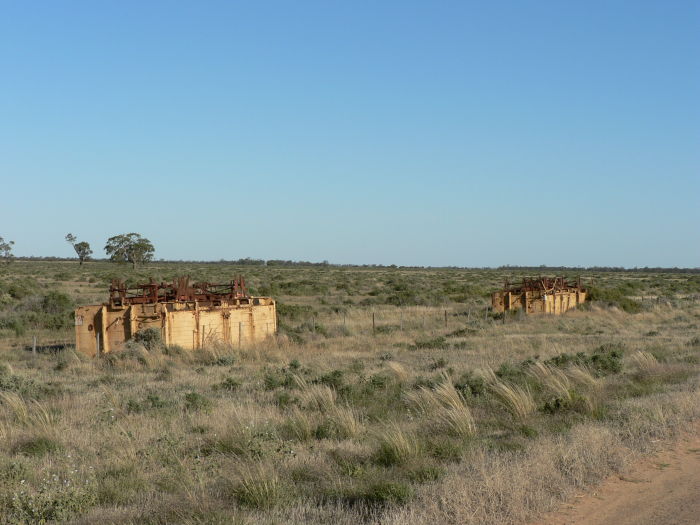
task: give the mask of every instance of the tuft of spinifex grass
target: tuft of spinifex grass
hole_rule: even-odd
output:
[[[356,409],[348,406],[339,406],[335,405],[328,413],[328,417],[334,428],[337,438],[349,438],[359,436],[364,430],[364,426]]]
[[[245,507],[257,509],[268,509],[274,507],[283,499],[284,493],[280,479],[276,472],[270,468],[259,464],[243,470],[240,475],[238,483],[233,487],[233,496],[238,504]]]
[[[379,448],[375,456],[377,463],[387,466],[403,464],[420,454],[420,445],[414,434],[401,429],[399,425],[395,423],[391,423],[377,433],[377,437],[379,442]]]
[[[305,379],[295,374],[293,378],[295,382],[300,389],[299,396],[298,396],[302,406],[308,409],[317,410],[323,413],[333,411],[336,407],[336,401],[337,395],[335,390],[326,385],[319,385],[309,384]]]
[[[537,381],[550,393],[563,399],[571,400],[571,383],[568,376],[560,369],[545,364],[538,361],[530,365],[526,370],[526,374]]]
[[[462,394],[456,390],[449,377],[445,374],[442,382],[433,390],[423,387],[417,391],[406,394],[406,402],[430,422],[456,436],[467,437],[473,435],[476,429],[474,419],[468,406]]]
[[[497,381],[490,386],[491,391],[503,407],[516,419],[522,420],[531,414],[536,411],[536,405],[530,390],[514,384]]]
[[[289,417],[281,424],[281,431],[284,436],[290,439],[294,439],[298,441],[307,441],[313,437],[316,426],[315,419],[309,414],[294,406]]]
[[[16,393],[10,392],[4,392],[0,394],[0,402],[8,408],[16,422],[23,426],[32,428],[45,435],[53,436],[56,423],[56,417],[41,402],[34,400],[27,401]]]
[[[565,370],[566,375],[579,387],[581,387],[594,393],[598,393],[602,387],[602,383],[601,379],[595,377],[587,367],[575,365],[570,367]]]
[[[651,353],[644,351],[639,351],[632,355],[630,359],[640,373],[650,375],[657,373],[661,369],[661,365],[655,357]]]

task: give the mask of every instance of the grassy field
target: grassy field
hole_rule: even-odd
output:
[[[559,317],[490,314],[488,292],[533,271],[503,270],[242,266],[222,264],[157,263],[135,270],[106,263],[16,261],[0,268],[0,522],[5,523],[353,523],[524,523],[581,488],[615,472],[700,415],[700,274],[689,272],[580,272],[594,300],[584,308]],[[72,340],[72,307],[104,301],[111,278],[166,280],[185,273],[195,280],[224,281],[243,273],[253,293],[275,297],[279,304],[280,335],[252,348],[214,347],[192,353],[150,342],[149,348],[136,344],[100,360],[85,359],[63,344]],[[35,335],[41,351],[35,356],[28,350]]]

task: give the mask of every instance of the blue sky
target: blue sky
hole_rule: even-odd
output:
[[[0,236],[16,241],[16,255],[73,255],[63,238],[68,231],[91,243],[99,257],[108,236],[135,231],[154,241],[157,258],[213,260],[251,257],[413,265],[529,265],[700,266],[700,2],[556,2],[378,1],[188,2],[70,1],[0,3]]]

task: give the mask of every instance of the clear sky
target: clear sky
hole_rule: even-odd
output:
[[[334,1],[4,1],[0,1],[0,236],[16,241],[15,255],[74,255],[63,238],[68,231],[91,243],[98,257],[108,236],[135,231],[149,238],[156,246],[156,258],[211,260],[245,257],[409,265],[525,265],[700,266],[700,1],[688,1]]]

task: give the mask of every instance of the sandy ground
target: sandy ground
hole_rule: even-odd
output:
[[[574,500],[564,505],[557,511],[546,515],[534,525],[700,525],[700,422],[695,422],[677,443],[662,448],[659,452],[634,465],[623,475],[609,478],[590,493],[576,496]]]

